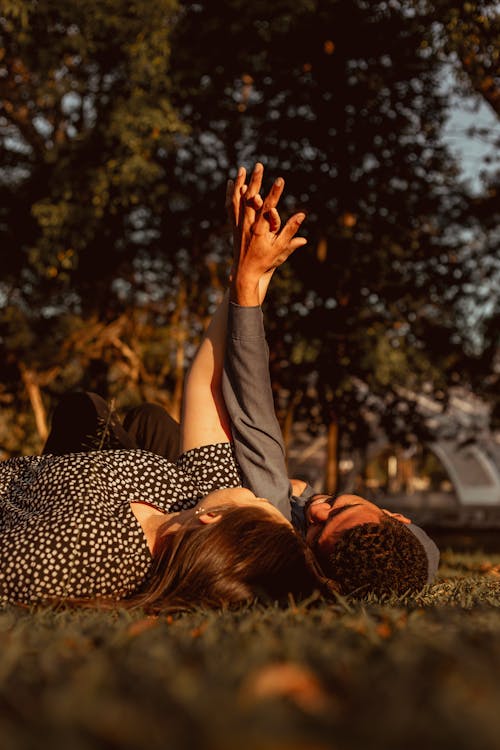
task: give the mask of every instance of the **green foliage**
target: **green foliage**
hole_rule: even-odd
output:
[[[500,58],[500,21],[497,3],[490,0],[477,0],[458,4],[449,0],[429,0],[429,9],[441,23],[441,40],[445,53],[455,56],[461,65],[461,82],[486,99],[496,113],[500,116],[500,87],[498,79],[498,66]]]
[[[471,229],[476,244],[482,248],[481,263],[473,264],[471,256],[464,258],[464,265],[469,265],[471,287],[459,306],[464,323],[479,332],[473,339],[474,358],[466,365],[473,388],[485,394],[493,403],[493,426],[498,428],[499,400],[499,374],[495,362],[500,342],[498,281],[500,277],[500,264],[498,258],[500,215],[500,203],[498,199],[500,187],[500,168],[498,135],[495,139],[486,127],[471,125],[467,134],[490,144],[491,148],[484,161],[490,169],[483,173],[483,192],[469,199],[463,222]],[[454,63],[459,87],[487,104],[491,111],[500,117],[500,80],[498,75],[500,51],[500,17],[497,3],[489,0],[476,0],[457,4],[448,0],[428,0],[429,11],[436,18],[435,39],[443,58]]]
[[[169,100],[169,34],[176,7],[175,0],[163,0],[153,5],[146,2],[93,2],[77,5],[46,0],[38,3],[13,3],[4,10],[0,25],[2,75],[7,81],[0,106],[3,167],[1,176],[2,214],[9,226],[3,228],[3,268],[22,294],[38,305],[71,304],[68,288],[80,294],[77,302],[89,310],[101,310],[119,263],[138,251],[128,235],[136,213],[160,211],[165,190],[165,176],[157,155],[172,148],[174,136],[183,130]]]
[[[0,356],[8,365],[1,380],[20,406],[25,404],[19,373],[22,362],[36,373],[47,396],[77,383],[111,394],[125,388],[126,354],[119,359],[101,349],[102,365],[84,376],[91,359],[71,348],[76,333],[98,320],[103,326],[136,313],[148,322],[124,334],[124,342],[140,359],[141,383],[125,400],[178,385],[181,349],[186,360],[227,269],[228,248],[222,205],[228,169],[263,159],[269,179],[282,172],[288,183],[284,214],[305,206],[309,242],[277,282],[268,305],[273,378],[286,403],[314,426],[336,421],[346,448],[363,447],[369,433],[366,412],[392,413],[410,396],[404,433],[422,434],[426,427],[410,393],[423,387],[446,394],[450,384],[473,385],[477,392],[494,398],[498,327],[495,315],[497,192],[493,178],[484,195],[472,197],[458,181],[458,169],[440,136],[449,105],[441,86],[444,65],[459,59],[470,86],[486,98],[494,96],[497,24],[486,3],[453,4],[446,0],[379,2],[336,0],[281,0],[277,3],[205,2],[94,0],[81,6],[49,0],[34,3],[13,0],[3,5],[0,21],[0,256],[3,274],[0,286]],[[161,363],[162,334],[151,344],[137,332],[150,336],[155,328],[175,338]],[[394,441],[405,437],[392,421],[385,420]],[[62,357],[72,351],[79,363],[70,362],[67,378]],[[60,379],[52,382],[47,373],[57,365]]]
[[[181,161],[193,167],[210,162],[211,173],[203,173],[199,191],[215,193],[228,164],[261,158],[272,174],[283,173],[291,196],[287,209],[306,208],[309,246],[292,260],[298,284],[282,286],[272,299],[268,315],[275,378],[294,400],[296,392],[311,393],[313,381],[317,421],[339,423],[347,448],[363,444],[368,426],[356,416],[369,397],[376,396],[382,413],[404,397],[401,387],[418,392],[424,385],[438,393],[453,383],[469,383],[473,372],[492,368],[491,348],[478,366],[476,346],[485,351],[484,329],[467,330],[467,303],[473,283],[480,285],[474,270],[491,249],[480,242],[472,252],[464,228],[479,232],[477,223],[467,217],[467,196],[457,179],[458,171],[440,136],[448,105],[439,87],[444,52],[435,35],[434,9],[413,2],[371,3],[324,0],[317,2],[281,2],[278,7],[232,1],[225,3],[225,25],[219,23],[220,8],[208,2],[184,3],[184,14],[173,38],[174,101],[191,128]],[[421,433],[425,426],[417,409],[407,409],[414,422],[406,427]],[[311,399],[298,399],[297,414],[311,420]],[[194,61],[186,62],[190,43],[201,50]]]
[[[120,390],[125,401],[140,401],[151,382],[146,371],[143,378],[126,352],[133,352],[134,322],[125,333],[119,314],[126,308],[135,321],[127,293],[133,281],[137,295],[149,290],[151,273],[147,267],[133,267],[146,246],[160,241],[149,217],[161,215],[169,182],[159,156],[173,149],[177,135],[186,131],[171,105],[169,72],[170,30],[178,8],[175,0],[162,0],[158,3],[109,1],[74,4],[45,0],[41,2],[14,2],[2,6],[0,25],[0,156],[0,257],[2,264],[0,291],[0,354],[3,364],[2,381],[10,399],[2,405],[4,422],[16,422],[17,443],[6,437],[0,443],[7,451],[34,450],[29,419],[20,439],[18,414],[27,408],[27,396],[20,373],[26,367],[33,375],[36,385],[53,394],[78,386],[99,389],[106,397]],[[169,296],[154,313],[146,315],[149,329],[175,305],[179,279],[172,280]],[[164,344],[164,357],[158,372],[174,359],[175,336]],[[172,268],[167,262],[155,275],[157,285]],[[115,337],[106,333],[106,325],[115,319]],[[160,387],[169,388],[164,375]]]

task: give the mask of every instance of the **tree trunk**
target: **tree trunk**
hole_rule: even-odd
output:
[[[338,484],[338,454],[339,430],[338,421],[334,418],[330,423],[328,429],[327,452],[326,481],[326,489],[327,493],[332,494],[336,492]]]
[[[171,400],[170,413],[173,418],[180,422],[184,379],[185,346],[186,338],[186,333],[184,327],[178,329],[176,345],[175,383],[174,391]]]
[[[290,399],[287,408],[283,428],[283,438],[286,454],[288,454],[288,450],[291,442],[294,419],[295,409],[302,397],[302,391],[297,391]]]
[[[186,325],[183,316],[187,302],[187,293],[185,281],[180,281],[177,304],[175,314],[174,325],[176,329],[176,336],[175,334],[176,345],[174,377],[174,391],[170,401],[169,412],[172,417],[180,422],[183,390],[184,376],[185,350],[186,338]]]
[[[29,398],[34,415],[38,435],[44,444],[48,436],[48,431],[45,407],[44,407],[38,382],[35,373],[21,364],[20,369],[21,376]]]

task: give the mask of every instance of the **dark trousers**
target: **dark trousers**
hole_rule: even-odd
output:
[[[116,414],[110,410],[107,403],[99,395],[89,392],[73,392],[62,397],[53,415],[51,430],[44,447],[42,453],[60,455],[81,451],[127,449],[140,448],[160,455],[174,462],[179,455],[180,426],[160,405],[147,403],[135,408],[128,412],[122,425]]]

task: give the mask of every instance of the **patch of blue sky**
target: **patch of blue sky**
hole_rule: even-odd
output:
[[[457,89],[453,74],[450,70],[444,77],[442,85],[450,97],[449,116],[443,131],[443,138],[458,161],[464,179],[468,182],[470,189],[473,193],[481,192],[483,185],[483,177],[494,172],[500,168],[500,121],[497,115],[483,98],[478,94],[471,93],[467,95],[456,93]]]

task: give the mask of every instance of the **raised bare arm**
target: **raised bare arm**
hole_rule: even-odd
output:
[[[235,299],[254,300],[258,306],[265,292],[274,268],[286,258],[277,262],[276,251],[285,252],[284,248],[290,222],[285,226],[280,243],[275,243],[280,224],[276,208],[283,189],[283,180],[276,180],[264,202],[259,193],[262,184],[263,168],[259,163],[252,173],[248,186],[245,185],[246,171],[240,167],[236,181],[228,183],[227,206],[233,225],[233,294]],[[181,423],[181,452],[204,445],[231,440],[230,425],[221,389],[221,379],[226,337],[228,299],[226,295],[206,331],[186,378]],[[275,265],[270,263],[262,275],[254,262],[248,263],[248,248],[252,247],[252,255],[257,253],[261,259],[265,257],[265,246],[274,247],[272,255]],[[288,250],[288,254],[306,240],[293,240],[297,244]]]

